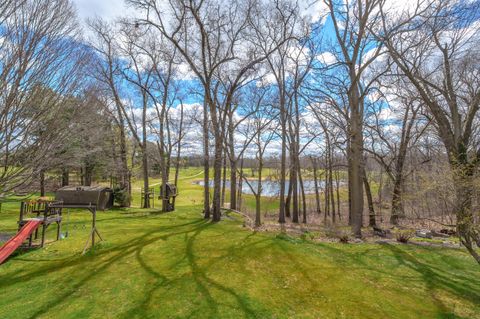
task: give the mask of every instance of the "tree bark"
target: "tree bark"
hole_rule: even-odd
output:
[[[321,206],[319,189],[318,184],[318,178],[317,167],[317,163],[315,158],[311,157],[312,164],[313,166],[314,184],[315,190],[316,210],[317,214],[321,214]]]
[[[372,226],[376,226],[376,217],[374,208],[372,195],[369,181],[365,171],[364,169],[363,181],[366,194],[369,212],[369,226],[374,227]]]
[[[237,160],[235,156],[235,147],[234,143],[235,143],[234,137],[235,131],[234,133],[233,116],[233,112],[229,112],[228,132],[229,140],[230,165],[230,209],[237,209]]]
[[[241,210],[242,208],[242,200],[243,174],[243,168],[244,162],[243,155],[240,160],[240,169],[239,182],[237,194],[237,210]]]
[[[398,225],[398,222],[400,218],[404,217],[404,212],[402,196],[402,179],[400,176],[396,176],[394,183],[394,185],[392,195],[391,212],[390,223],[394,225]]]
[[[255,197],[256,201],[256,206],[255,223],[255,227],[257,227],[261,226],[261,204],[262,184],[262,177],[263,163],[263,159],[259,158],[258,176],[257,183],[257,193]]]
[[[87,160],[86,164],[85,162],[84,175],[84,181],[86,186],[91,186],[92,182],[93,176],[94,165]]]
[[[281,148],[281,154],[280,177],[280,184],[279,207],[279,218],[278,222],[282,224],[286,222],[285,217],[285,190],[286,168],[286,138],[287,130],[286,126],[287,116],[285,106],[285,94],[283,90],[284,89],[280,89],[280,104],[279,102],[280,110],[280,117],[282,137]]]
[[[227,161],[226,154],[224,155],[223,162],[222,184],[221,197],[221,206],[223,207],[225,202],[226,184],[227,166]]]
[[[285,215],[287,218],[291,218],[291,203],[293,190],[293,186],[292,182],[293,178],[293,170],[290,170],[289,173],[289,182],[287,194],[285,200]]]
[[[40,196],[43,197],[44,197],[46,193],[45,188],[45,174],[44,170],[41,170],[39,174],[40,188]]]
[[[307,215],[306,198],[305,194],[304,185],[301,173],[301,172],[299,169],[298,176],[299,180],[300,188],[302,203],[302,223],[306,224],[307,222]]]
[[[460,238],[461,242],[480,265],[480,256],[475,248],[480,241],[480,236],[477,229],[475,227],[475,223],[472,204],[474,171],[474,166],[468,163],[466,150],[460,145],[460,153],[456,157],[455,162],[451,162],[453,167],[454,181],[454,185],[456,196],[455,208],[457,221],[457,231]]]
[[[120,176],[119,180],[120,188],[125,191],[128,195],[126,200],[122,202],[122,207],[130,207],[131,203],[131,197],[130,176],[130,172],[128,167],[127,156],[127,147],[125,133],[124,121],[122,113],[121,108],[117,106],[118,125],[119,129],[120,141],[120,161],[121,165],[119,174]]]
[[[361,238],[362,236],[361,230],[363,221],[363,208],[364,204],[363,187],[363,138],[362,125],[363,117],[360,111],[360,102],[358,98],[358,90],[353,88],[354,93],[350,99],[351,107],[351,125],[350,129],[351,149],[350,156],[351,154],[351,168],[350,172],[351,174],[350,178],[351,182],[351,207],[352,229],[353,233],[356,238]]]
[[[69,169],[64,167],[62,169],[62,184],[61,182],[62,187],[70,185],[69,184]]]
[[[204,218],[209,220],[210,216],[210,207],[209,174],[210,174],[209,169],[209,141],[208,118],[208,109],[205,100],[203,111],[203,144],[204,158],[203,157],[204,174]]]
[[[142,148],[142,167],[144,183],[143,182],[144,193],[143,204],[143,208],[150,208],[149,184],[148,169],[148,157],[146,152],[146,148],[145,144]]]
[[[222,138],[219,134],[215,134],[215,139],[214,162],[214,183],[213,204],[212,221],[217,222],[221,220],[221,210],[220,212],[221,204],[221,183],[222,169],[223,159],[222,155],[223,145]]]

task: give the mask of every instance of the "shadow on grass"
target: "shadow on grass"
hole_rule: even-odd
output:
[[[90,272],[79,278],[71,277],[65,278],[65,282],[55,282],[63,287],[68,287],[65,291],[54,297],[52,296],[47,303],[41,305],[30,318],[36,318],[45,314],[54,307],[58,306],[68,301],[70,296],[80,288],[99,276],[112,265],[130,254],[138,254],[144,247],[153,243],[159,240],[165,240],[172,236],[179,235],[190,232],[200,225],[206,223],[202,220],[196,220],[191,222],[187,223],[164,227],[158,230],[147,232],[125,244],[116,246],[108,249],[95,251],[83,256],[76,256],[72,258],[44,266],[36,267],[34,271],[23,271],[15,275],[0,279],[0,288],[5,288],[19,282],[26,282],[30,279],[39,277],[71,267],[76,267],[81,270],[90,268]],[[193,228],[181,231],[174,231],[175,229],[183,227],[191,227]],[[156,233],[162,233],[172,231],[172,232],[147,239]],[[96,260],[101,260],[102,256],[112,254],[114,255],[99,262]],[[95,268],[91,269],[90,264],[95,264]],[[37,262],[33,259],[32,262]]]
[[[36,318],[48,314],[53,308],[68,304],[72,299],[73,293],[93,282],[107,271],[109,267],[127,257],[133,255],[142,269],[155,281],[148,285],[142,293],[142,299],[136,301],[134,306],[120,316],[126,318],[139,317],[143,318],[153,315],[149,310],[149,306],[156,291],[170,285],[186,276],[192,276],[196,288],[202,296],[202,300],[206,302],[206,307],[202,307],[202,311],[208,311],[208,313],[200,313],[202,317],[218,318],[218,304],[223,301],[225,295],[232,296],[246,317],[255,317],[255,312],[249,304],[248,297],[238,294],[235,290],[220,283],[209,277],[207,273],[211,270],[210,265],[199,264],[195,244],[202,232],[208,228],[214,225],[203,219],[196,219],[189,222],[170,226],[166,226],[143,233],[124,244],[99,249],[82,256],[75,256],[70,258],[53,260],[47,265],[35,264],[35,268],[27,268],[0,280],[0,291],[19,282],[27,282],[32,279],[71,268],[77,271],[76,276],[67,276],[55,282],[63,288],[51,296],[47,302],[34,304],[39,307],[28,318]],[[185,236],[184,255],[172,267],[181,262],[187,262],[191,272],[174,278],[170,279],[149,265],[148,260],[142,253],[144,248],[159,241],[164,241],[174,236],[181,236]],[[188,317],[196,317],[200,315],[197,307]],[[226,258],[228,253],[217,258],[219,259]],[[39,260],[31,260],[33,264]],[[216,290],[215,298],[212,290]],[[27,259],[22,261],[31,261]]]
[[[468,279],[464,277],[462,283],[457,282],[449,275],[451,274],[444,273],[436,267],[421,261],[414,256],[401,249],[397,245],[389,244],[383,244],[387,249],[391,251],[393,255],[399,264],[408,268],[420,274],[423,281],[426,285],[426,289],[430,292],[430,296],[438,308],[439,312],[438,313],[439,318],[461,318],[450,311],[441,299],[437,295],[439,290],[444,290],[454,295],[459,298],[465,299],[475,304],[480,302],[480,295],[478,291],[478,285],[470,286],[466,286]],[[475,286],[477,287],[477,291],[475,291]]]
[[[190,271],[185,274],[169,280],[169,279],[151,267],[138,251],[136,257],[139,263],[146,272],[155,279],[155,283],[150,285],[144,292],[144,298],[134,307],[122,315],[123,318],[131,318],[135,316],[143,318],[151,315],[148,310],[154,294],[159,290],[191,276],[197,290],[201,294],[202,300],[206,302],[206,307],[197,306],[188,314],[182,316],[186,318],[218,318],[219,314],[219,304],[224,302],[225,297],[229,296],[233,298],[236,304],[245,317],[250,318],[256,317],[256,311],[250,306],[248,297],[239,294],[233,289],[211,278],[208,274],[209,270],[214,269],[213,264],[227,257],[229,253],[210,259],[208,263],[200,264],[196,249],[195,248],[195,243],[200,240],[208,240],[208,238],[203,239],[199,238],[202,232],[210,227],[214,227],[214,224],[204,221],[188,232],[184,232],[185,240],[185,254],[179,257],[177,261],[169,267],[174,270],[181,263],[186,262]],[[221,293],[214,294],[214,290]]]
[[[409,246],[386,243],[378,244],[377,248],[368,249],[357,252],[351,252],[337,248],[332,245],[320,244],[316,243],[312,245],[332,252],[331,256],[343,256],[335,263],[343,264],[347,269],[361,268],[373,274],[378,273],[386,277],[394,278],[408,286],[410,282],[419,281],[424,284],[438,310],[437,314],[439,318],[461,318],[451,312],[445,303],[438,297],[442,291],[451,294],[460,300],[464,300],[472,303],[478,305],[480,298],[480,281],[473,276],[466,276],[457,272],[461,270],[465,272],[465,269],[460,269],[449,255],[442,257],[441,262],[446,264],[448,271],[433,263],[429,263],[425,260],[421,260],[421,256],[422,252],[429,252],[428,256],[431,256],[432,251],[425,248],[417,248],[418,254],[412,254],[408,252]],[[377,266],[368,261],[369,252],[382,249],[382,247],[390,251],[398,266],[391,268]],[[412,271],[415,275],[407,275],[401,274],[399,267],[404,267]]]
[[[278,248],[276,258],[292,265],[310,285],[313,290],[316,280],[309,275],[309,268],[316,266],[300,260],[302,254],[292,254],[290,249],[295,249],[297,242],[266,236],[255,240],[256,232],[244,232],[242,236],[224,245],[225,251],[214,257],[202,257],[196,244],[202,241],[228,240],[228,232],[201,236],[205,230],[212,228],[216,231],[221,230],[206,220],[190,218],[188,222],[180,223],[185,216],[181,216],[175,225],[163,226],[147,231],[123,244],[101,248],[85,256],[76,256],[67,259],[47,260],[51,263],[24,269],[7,278],[0,278],[0,291],[19,282],[61,271],[71,267],[78,272],[75,277],[66,276],[54,284],[64,288],[53,294],[47,302],[34,304],[38,307],[29,318],[35,318],[48,314],[53,308],[67,305],[72,299],[74,293],[103,275],[112,265],[132,255],[148,276],[153,279],[143,291],[140,300],[136,300],[134,306],[119,315],[125,318],[139,317],[143,318],[152,316],[150,305],[154,302],[153,297],[162,289],[167,289],[180,280],[192,278],[195,287],[201,296],[204,307],[193,307],[193,311],[183,317],[205,317],[216,318],[220,316],[219,306],[226,307],[224,298],[229,297],[234,301],[234,307],[246,317],[258,317],[259,307],[253,306],[248,294],[242,294],[224,283],[214,279],[218,263],[223,263],[227,257],[242,263],[244,257],[253,258],[245,252],[251,252],[255,245],[267,241],[269,245],[260,249],[256,253],[265,254],[270,246]],[[438,310],[438,317],[443,318],[456,318],[437,295],[438,291],[443,290],[460,298],[474,303],[480,301],[479,282],[467,276],[452,276],[451,272],[427,263],[399,246],[387,244],[354,252],[325,244],[310,244],[301,241],[310,247],[320,248],[334,260],[335,267],[363,268],[372,273],[377,272],[389,277],[394,277],[400,282],[404,280],[420,280],[425,283]],[[185,240],[180,249],[175,263],[169,266],[171,271],[181,264],[186,263],[189,272],[169,278],[153,267],[143,252],[146,247],[161,241],[165,241],[174,236],[183,236]],[[371,253],[380,253],[389,250],[399,266],[406,267],[421,276],[404,276],[396,273],[395,269],[383,268],[372,263]],[[455,281],[462,278],[462,283]],[[452,262],[448,259],[442,262]]]

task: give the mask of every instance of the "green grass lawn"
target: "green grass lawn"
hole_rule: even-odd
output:
[[[377,244],[338,244],[316,243],[278,234],[252,232],[242,227],[242,221],[239,216],[229,215],[221,223],[213,224],[203,219],[201,213],[201,187],[192,184],[189,176],[196,175],[194,168],[182,173],[177,211],[163,214],[156,211],[136,208],[122,210],[118,209],[99,213],[98,228],[105,240],[96,246],[94,251],[80,255],[89,234],[90,214],[82,211],[70,211],[64,230],[68,229],[69,235],[66,239],[48,244],[45,248],[17,254],[0,267],[0,318],[273,318],[480,318],[480,268],[467,253],[460,250],[405,245]],[[10,203],[4,205],[0,218],[0,232],[15,232],[18,215],[16,205]],[[53,225],[48,238],[53,239]]]

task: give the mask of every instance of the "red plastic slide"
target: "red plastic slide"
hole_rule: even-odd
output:
[[[2,264],[28,237],[41,224],[41,220],[30,220],[22,227],[18,233],[3,245],[0,249],[0,264]]]

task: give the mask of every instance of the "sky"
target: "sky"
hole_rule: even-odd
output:
[[[96,16],[101,17],[107,19],[114,19],[119,16],[129,13],[132,9],[126,6],[123,0],[72,0],[76,7],[78,15],[83,24],[87,18],[92,18]]]
[[[114,19],[119,16],[131,15],[133,10],[126,5],[124,0],[72,0],[76,7],[79,18],[84,23],[87,18],[92,18],[96,16],[106,19]],[[308,13],[311,17],[311,19],[315,21],[319,19],[322,11],[322,1],[315,1],[305,0],[300,2],[303,13]]]
[[[71,0],[77,8],[77,12],[79,19],[85,28],[85,21],[89,18],[101,17],[106,20],[113,20],[118,17],[135,16],[135,10],[127,6],[124,0]],[[322,6],[322,1],[308,0],[299,0],[302,15],[308,16],[312,22],[319,22],[324,24],[324,36],[331,32],[333,35],[333,28],[331,31],[329,27],[332,24],[325,17],[324,13],[328,10]],[[400,12],[416,6],[410,6],[418,0],[387,0],[389,9],[393,12]],[[318,55],[318,59],[325,64],[330,64],[335,62],[335,56],[330,52],[324,51]],[[191,95],[186,95],[190,97],[183,101],[188,105],[194,105],[198,102],[198,97]],[[390,118],[393,115],[386,110],[382,117]],[[271,147],[274,152],[278,150],[278,146],[272,143]],[[199,136],[199,132],[192,130],[192,137]],[[184,78],[187,87],[191,79]],[[89,33],[88,29],[84,28],[85,34],[88,38]],[[473,1],[471,0],[457,0],[460,1]],[[188,74],[187,71],[182,73]]]

